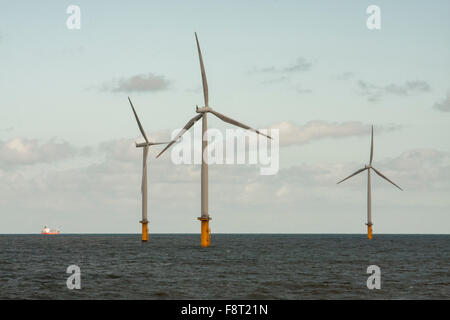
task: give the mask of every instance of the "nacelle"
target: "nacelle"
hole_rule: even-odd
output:
[[[212,111],[212,108],[208,107],[198,108],[197,106],[196,111],[198,113],[204,113]]]
[[[151,143],[144,142],[142,143],[135,143],[135,144],[137,148],[142,147],[150,146],[153,144]]]

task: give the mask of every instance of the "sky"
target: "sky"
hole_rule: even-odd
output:
[[[38,1],[0,1],[0,233],[38,233],[45,224],[66,233],[140,233],[142,149],[135,148],[134,141],[143,141],[127,100],[130,95],[150,140],[165,141],[195,115],[195,106],[204,104],[194,31],[198,34],[208,81],[210,105],[218,111],[255,128],[280,129],[279,172],[270,176],[260,175],[260,165],[211,165],[209,169],[209,208],[212,233],[366,233],[366,174],[361,174],[341,184],[335,184],[369,162],[370,126],[374,125],[374,166],[405,190],[401,191],[372,174],[373,233],[450,233],[450,3],[446,1],[210,1]],[[155,155],[163,148],[156,146],[151,148],[148,166],[150,233],[200,233],[200,166],[171,163],[170,151],[156,160]],[[370,30],[366,24],[370,4],[380,7],[380,29]],[[80,7],[80,29],[68,29],[69,5]],[[223,131],[232,127],[209,115],[208,126]]]

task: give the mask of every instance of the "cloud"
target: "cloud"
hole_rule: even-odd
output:
[[[48,166],[44,168],[30,165],[28,171],[12,170],[0,165],[0,203],[4,232],[34,232],[48,221],[60,226],[64,232],[138,232],[141,200],[140,188],[142,167],[142,150],[134,147],[132,139],[115,139],[92,147],[105,156],[74,167],[64,169]],[[258,166],[242,165],[210,165],[210,203],[211,213],[216,220],[216,232],[324,232],[322,222],[347,218],[350,212],[354,212],[355,229],[341,227],[338,232],[357,232],[364,215],[365,187],[363,175],[337,187],[336,182],[358,169],[363,162],[328,163],[305,163],[283,168],[275,176],[260,176]],[[378,205],[388,205],[391,212],[407,211],[409,217],[416,220],[406,206],[420,204],[422,209],[439,208],[447,209],[449,203],[446,196],[450,188],[450,156],[448,152],[432,149],[412,149],[390,159],[377,159],[374,166],[405,189],[405,193],[396,192],[391,185],[377,177],[373,177],[373,185],[376,192]],[[155,159],[155,154],[162,148],[156,145],[150,152],[148,161],[149,215],[153,224],[153,232],[197,232],[198,225],[194,220],[200,209],[200,165],[175,165],[170,161],[170,157]],[[343,137],[350,133],[344,131],[345,125],[325,123]],[[313,141],[325,135],[307,131],[308,137],[299,138],[299,142]],[[286,223],[276,222],[287,219],[298,227],[286,228]],[[235,221],[239,216],[243,219],[241,225],[236,226]],[[24,230],[23,216],[30,228]],[[430,215],[427,221],[437,221],[439,217],[434,218]],[[404,227],[404,220],[395,225]],[[366,132],[369,126],[361,125]],[[333,227],[327,232],[337,232]],[[333,131],[328,128],[328,136]],[[381,220],[381,210],[377,218]],[[360,132],[352,128],[351,132]],[[17,145],[13,149],[22,149]],[[47,159],[41,155],[41,161]]]
[[[56,139],[51,139],[47,141],[17,137],[4,141],[0,140],[0,165],[5,166],[30,165],[46,163],[54,163],[72,159],[76,157],[103,157],[111,161],[130,162],[135,162],[137,155],[141,154],[140,149],[135,147],[135,142],[143,141],[141,135],[134,139],[126,138],[116,139],[102,142],[95,146],[91,146],[77,147],[65,141],[61,141]],[[298,125],[291,122],[284,121],[270,125],[269,128],[280,130],[280,146],[301,145],[327,138],[343,138],[353,136],[361,136],[370,134],[370,125],[359,122],[353,121],[338,123],[319,120],[314,120],[302,125]],[[167,129],[149,133],[150,140],[155,142],[170,141],[170,133]],[[394,125],[386,125],[377,127],[377,131],[388,131],[397,130],[401,127]],[[160,146],[155,146],[150,148],[150,155],[156,155],[156,150],[160,150]]]
[[[255,67],[249,71],[250,74],[257,73],[270,73],[278,71],[275,67],[271,66],[272,67],[257,68]]]
[[[15,129],[14,128],[13,126],[11,126],[4,128],[0,129],[0,131],[7,132],[11,132]]]
[[[435,149],[425,148],[407,150],[392,158],[378,159],[374,159],[373,166],[379,171],[402,187],[407,191],[415,191],[419,192],[430,191],[439,191],[450,190],[450,153]],[[364,166],[364,159],[360,162],[356,161],[347,163],[321,164],[304,164],[284,170],[280,170],[280,173],[286,175],[283,181],[290,181],[303,180],[297,182],[312,186],[323,187],[328,186],[339,181]],[[395,188],[373,172],[373,176],[376,176],[373,182],[377,184],[382,188]],[[357,183],[344,183],[341,188],[348,188],[352,189],[362,187]]]
[[[308,71],[311,69],[312,63],[307,61],[305,58],[301,57],[299,57],[295,63],[289,66],[283,68],[282,71],[287,73],[291,73]]]
[[[271,67],[258,68],[254,67],[253,69],[249,71],[249,74],[263,74],[270,75],[272,78],[261,81],[260,83],[265,85],[286,82],[290,81],[292,76],[297,73],[308,71],[312,68],[312,63],[308,61],[303,57],[299,57],[295,62],[289,65],[283,67],[279,67],[269,66]],[[296,89],[297,92],[302,93],[309,93],[312,92],[308,89]]]
[[[427,192],[450,191],[450,153],[440,150],[428,148],[407,150],[392,158],[374,159],[374,167],[409,192]],[[298,201],[299,194],[296,190],[307,188],[334,188],[337,182],[364,166],[364,158],[360,161],[341,163],[315,163],[311,164],[305,163],[281,169],[277,175],[272,177],[273,188],[269,191],[293,202]],[[377,184],[377,188],[383,188],[387,190],[394,187],[374,173],[373,183]],[[353,180],[354,182],[341,184],[341,188],[358,189],[365,186]],[[257,182],[264,183],[264,176],[255,176],[253,183]]]
[[[142,150],[136,148],[134,139],[127,139],[124,138],[102,142],[99,145],[98,149],[101,153],[105,155],[107,159],[113,159],[117,161],[121,161],[125,162],[132,161],[136,161],[137,150]]]
[[[345,72],[340,74],[339,74],[335,76],[335,79],[339,80],[343,80],[343,81],[352,79],[354,77],[354,73],[352,72]]]
[[[282,67],[278,67],[272,66],[268,67],[258,68],[255,67],[248,72],[251,74],[255,74],[259,73],[266,74],[274,74],[278,73],[285,74],[291,74],[301,72],[309,71],[312,67],[312,63],[304,58],[303,57],[299,57],[295,62],[289,65]]]
[[[372,84],[362,80],[359,80],[357,84],[360,91],[362,95],[368,96],[368,101],[374,102],[380,100],[384,95],[388,94],[400,96],[407,96],[411,94],[415,94],[430,91],[430,87],[428,83],[424,81],[407,81],[403,84],[391,84],[384,86],[380,86]]]
[[[289,80],[289,77],[283,76],[282,77],[274,78],[275,79],[264,80],[259,83],[263,84],[272,84],[276,83],[285,82]]]
[[[117,80],[112,81],[108,83],[103,84],[101,91],[122,92],[153,92],[165,90],[169,87],[170,81],[163,76],[155,75],[151,73],[146,74],[148,75],[142,74],[135,75],[128,78],[124,78]]]
[[[247,190],[249,194],[254,193],[254,201],[260,200],[260,190],[267,190],[274,194],[284,195],[288,193],[282,189],[288,187],[294,190],[299,187],[334,187],[337,181],[347,176],[363,165],[364,159],[360,162],[334,163],[305,163],[281,169],[276,176],[259,176],[257,166],[243,165],[215,165],[210,167],[214,184],[214,189],[233,193],[236,198],[240,192]],[[112,154],[101,161],[65,170],[36,171],[36,175],[28,177],[31,190],[34,184],[46,189],[57,190],[69,190],[83,192],[102,193],[105,200],[112,195],[124,198],[138,196],[142,161],[142,153],[140,149],[134,148],[134,152],[128,157],[124,157],[117,153]],[[450,153],[434,149],[410,149],[395,157],[374,161],[376,168],[407,189],[423,190],[429,188],[450,190]],[[173,165],[169,158],[156,160],[155,156],[158,150],[153,149],[149,157],[149,177],[151,181],[152,197],[171,198],[171,192],[165,195],[166,186],[173,184],[184,184],[191,185],[192,196],[198,195],[197,190],[200,179],[200,165]],[[112,142],[105,142],[110,146],[118,150],[128,149],[131,140],[119,139]],[[9,182],[15,182],[25,185],[24,181],[17,180],[17,172],[3,170],[3,178],[9,177]],[[182,193],[176,197],[186,197]],[[352,184],[346,184],[350,189]],[[126,189],[124,193],[119,193]]]
[[[136,154],[142,154],[142,148],[137,148],[135,143],[146,142],[142,136],[139,136],[134,139],[124,138],[111,140],[102,142],[95,148],[96,152],[104,156],[108,159],[112,159],[116,161],[128,162],[132,162],[136,161]],[[170,134],[169,130],[163,130],[159,131],[154,131],[150,132],[146,131],[148,138],[150,142],[165,142],[170,141]],[[154,150],[161,148],[157,146],[151,146],[149,155],[153,154]]]
[[[392,173],[395,176],[411,189],[422,190],[429,190],[450,189],[450,153],[444,151],[428,148],[423,148],[419,149],[413,149],[402,152],[398,157],[380,162],[380,170],[388,175]]]
[[[434,108],[440,111],[445,112],[450,112],[450,91],[448,91],[445,98],[439,102],[436,102],[433,107]]]
[[[261,81],[260,83],[265,85],[286,82],[290,81],[292,76],[295,74],[311,70],[312,64],[311,62],[300,56],[295,62],[289,65],[282,67],[268,66],[270,67],[257,68],[255,67],[249,71],[249,74],[263,74],[268,75],[272,78]],[[309,93],[311,90],[301,90],[295,89],[300,93]]]
[[[312,93],[312,90],[310,89],[301,88],[297,87],[296,90],[297,92],[302,94],[307,93]]]
[[[43,163],[51,163],[70,158],[71,157],[82,152],[83,151],[76,148],[67,142],[63,141],[58,141],[55,139],[42,143],[35,139],[19,138],[14,138],[7,141],[0,141],[0,164],[3,166],[28,165]]]
[[[280,146],[300,145],[327,138],[341,138],[355,136],[370,135],[370,126],[357,121],[338,123],[332,123],[318,120],[308,122],[304,125],[297,125],[291,122],[286,122],[286,121],[275,124],[270,127],[280,129]],[[381,131],[386,130],[390,131],[399,129],[399,126],[392,125],[388,125],[380,128]]]

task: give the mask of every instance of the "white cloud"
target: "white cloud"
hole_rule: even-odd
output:
[[[439,102],[436,102],[433,107],[438,110],[444,112],[450,112],[450,91],[448,91],[445,98]]]
[[[375,85],[366,81],[358,80],[358,86],[362,95],[368,96],[368,100],[372,102],[380,100],[384,95],[388,94],[402,96],[406,96],[412,94],[426,92],[430,91],[430,87],[428,83],[424,81],[420,80],[412,81],[407,81],[403,84],[390,84],[383,86]]]
[[[9,216],[8,211],[26,216],[35,229],[48,221],[61,221],[65,228],[74,232],[123,232],[138,231],[138,221],[140,213],[140,188],[142,168],[142,150],[135,147],[133,139],[115,139],[90,148],[96,150],[92,162],[67,169],[48,166],[43,169],[38,164],[54,157],[34,156],[35,162],[25,161],[29,164],[26,171],[0,167],[0,203],[2,217],[15,225],[15,218]],[[336,182],[363,166],[360,162],[345,163],[305,163],[283,168],[275,176],[260,176],[258,165],[212,165],[209,170],[210,186],[210,212],[226,230],[262,232],[269,230],[282,232],[300,230],[306,225],[315,230],[323,230],[316,223],[337,218],[326,214],[327,210],[336,214],[355,206],[364,206],[365,181],[361,176],[338,186]],[[444,195],[450,191],[450,156],[448,152],[431,149],[407,150],[392,159],[376,159],[375,167],[404,188],[405,192],[401,193],[385,181],[374,177],[374,193],[378,199],[382,196],[384,200],[375,202],[397,209],[408,205],[405,200],[425,208],[450,206]],[[169,157],[154,159],[161,146],[154,146],[150,151],[148,166],[149,196],[149,213],[151,221],[158,221],[152,232],[191,232],[197,230],[184,226],[196,217],[200,209],[200,165],[173,165]],[[288,129],[294,132],[287,144],[302,144],[326,137],[368,134],[369,126],[357,123],[332,124],[320,121],[306,124],[303,128],[306,133],[300,135],[297,127]],[[7,148],[22,155],[34,150],[26,140],[13,140],[3,144]],[[292,219],[289,229],[283,229],[285,224],[270,222],[274,214],[280,219]],[[230,221],[244,214],[244,224],[236,226]],[[169,225],[175,229],[162,229],[162,222],[179,221]],[[315,212],[316,216],[307,218],[307,212]],[[297,229],[293,228],[300,220],[303,224]],[[14,225],[14,232],[19,232],[18,226]],[[39,156],[44,149],[37,148]],[[358,207],[351,212],[359,213]],[[339,230],[349,230],[338,226]]]
[[[392,173],[400,179],[411,189],[432,191],[433,190],[450,190],[450,153],[433,149],[413,149],[401,153],[398,157],[385,161],[380,163],[380,168],[386,168],[386,174]]]
[[[55,162],[72,157],[81,151],[76,148],[67,142],[54,139],[42,143],[35,139],[19,138],[14,138],[7,141],[0,141],[0,164],[4,166],[23,165],[27,165],[39,163],[50,163]]]
[[[353,72],[346,72],[339,74],[334,77],[335,79],[339,80],[343,80],[343,81],[352,79],[355,75]]]
[[[281,83],[285,82],[290,81],[292,75],[303,72],[310,71],[313,63],[309,61],[302,57],[298,57],[296,61],[292,64],[281,67],[276,67],[274,66],[259,68],[254,67],[253,69],[249,71],[249,74],[266,74],[271,76],[271,78],[261,81],[261,84],[270,84]],[[273,76],[278,76],[274,79]]]
[[[285,73],[285,74],[301,72],[308,71],[312,68],[312,63],[304,58],[305,57],[298,57],[296,61],[293,63],[289,65],[282,67],[274,67],[274,66],[259,68],[254,67],[253,69],[249,71],[250,74],[257,73]]]
[[[155,75],[152,73],[147,74],[140,74],[132,76],[128,78],[124,78],[117,80],[112,81],[108,83],[103,84],[102,89],[103,91],[122,92],[152,92],[164,90],[168,88],[171,82],[164,77],[165,76]]]
[[[308,71],[311,69],[312,63],[308,61],[304,58],[302,57],[298,57],[300,58],[297,58],[296,62],[290,65],[283,68],[282,71],[288,73],[301,72]]]
[[[318,120],[309,122],[304,125],[297,125],[291,122],[281,122],[270,126],[273,128],[278,128],[280,131],[280,146],[299,145],[305,144],[317,140],[328,138],[341,138],[355,136],[370,135],[370,125],[367,125],[360,122],[353,121],[338,123],[334,123]],[[390,131],[399,129],[399,126],[391,125],[383,126],[378,129],[380,131]]]

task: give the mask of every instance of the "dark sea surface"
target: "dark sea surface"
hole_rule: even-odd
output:
[[[370,241],[363,235],[213,234],[211,248],[200,248],[200,234],[150,234],[149,243],[141,243],[139,235],[63,235],[53,236],[31,235],[0,235],[0,299],[450,299],[450,235],[374,235],[374,239]],[[69,290],[66,285],[68,266],[75,264],[81,268],[81,290]],[[365,284],[369,276],[366,272],[369,265],[378,265],[381,270],[381,290],[369,290]]]

